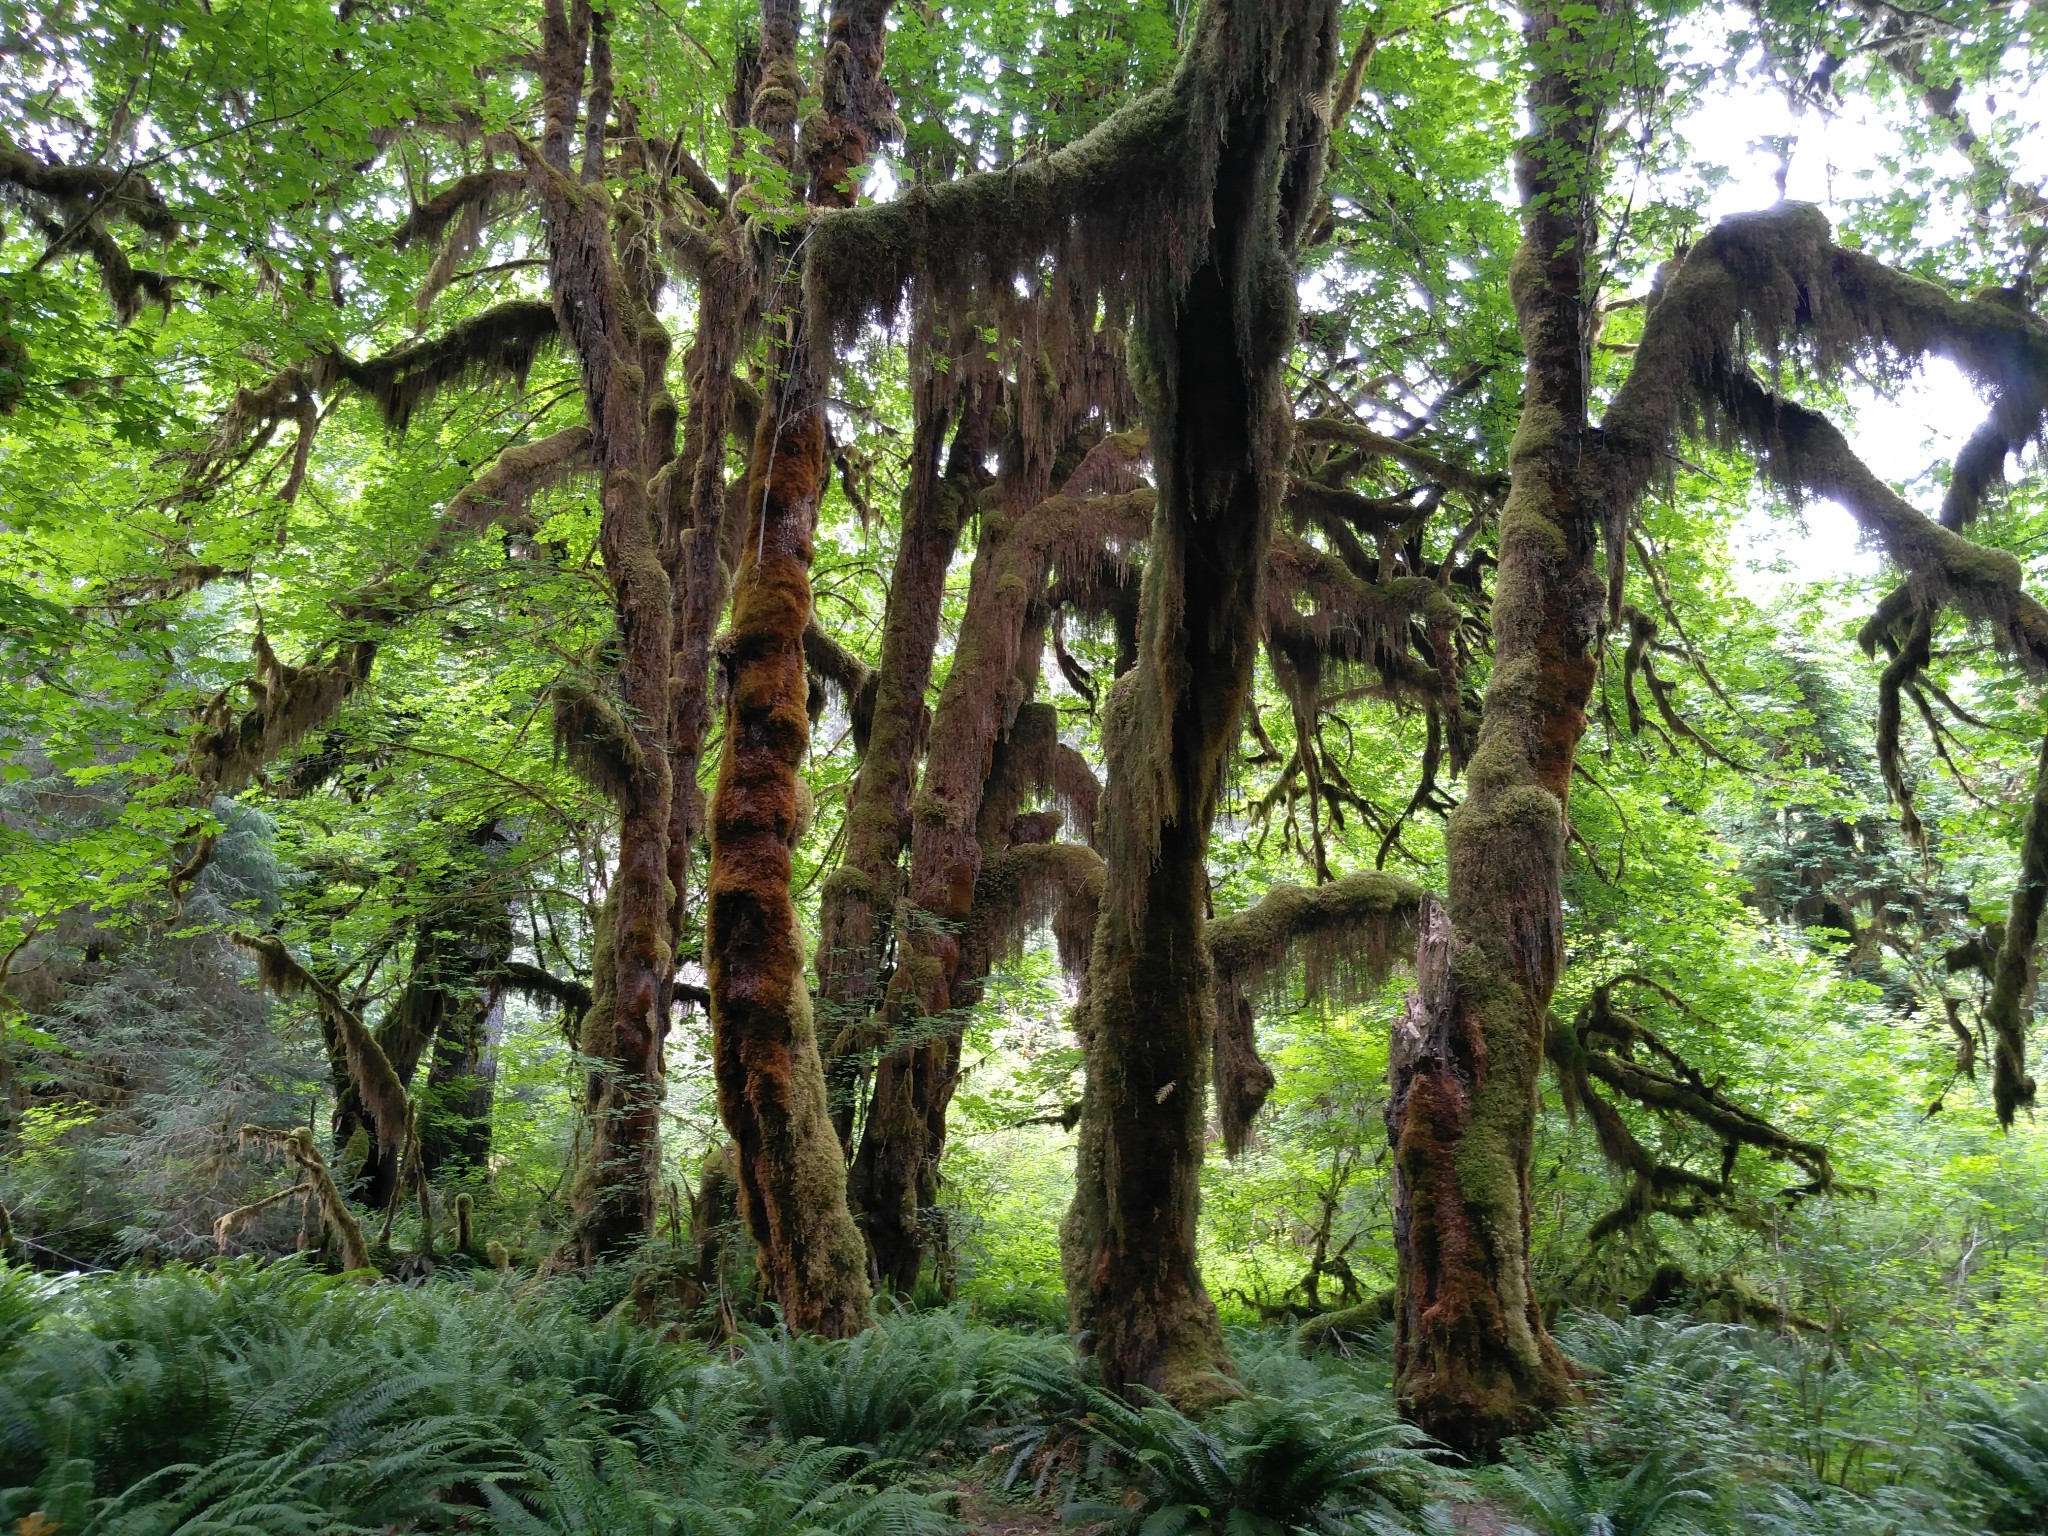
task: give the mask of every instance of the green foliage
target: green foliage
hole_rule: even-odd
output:
[[[1501,1475],[1521,1512],[1543,1536],[1675,1536],[1700,1529],[1686,1518],[1687,1509],[1711,1502],[1693,1476],[1670,1464],[1661,1453],[1651,1452],[1620,1477],[1601,1476],[1590,1449],[1575,1441],[1566,1441],[1544,1460],[1527,1455],[1503,1468]]]
[[[941,1499],[921,1487],[852,1474],[859,1452],[814,1441],[764,1443],[752,1430],[747,1378],[623,1323],[585,1325],[542,1292],[523,1297],[500,1285],[392,1289],[243,1261],[211,1272],[181,1269],[52,1287],[0,1270],[0,1519],[106,1532],[472,1530],[485,1515],[505,1531],[783,1532],[920,1536],[952,1529]]]
[[[1069,1394],[1075,1368],[1063,1340],[1000,1332],[952,1310],[920,1313],[899,1310],[886,1313],[875,1326],[849,1340],[831,1341],[779,1332],[754,1338],[741,1363],[775,1432],[790,1442],[811,1440],[878,1459],[915,1464],[963,1443],[976,1424]]]
[[[1109,1522],[1114,1530],[1148,1536],[1213,1533],[1217,1536],[1278,1536],[1295,1531],[1360,1531],[1382,1536],[1411,1532],[1438,1480],[1437,1454],[1414,1429],[1381,1416],[1356,1417],[1357,1401],[1346,1393],[1306,1398],[1256,1395],[1232,1402],[1198,1422],[1158,1397],[1137,1407],[1092,1390],[1087,1428],[1098,1441],[1117,1452],[1143,1498],[1138,1501],[1084,1501],[1068,1507],[1069,1520]]]
[[[1965,1479],[1984,1501],[1990,1531],[2018,1533],[2048,1528],[2048,1387],[2037,1385],[2024,1388],[2009,1402],[2003,1402],[1980,1390],[1965,1393],[1951,1431]]]

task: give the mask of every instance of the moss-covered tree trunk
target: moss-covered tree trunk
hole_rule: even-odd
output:
[[[929,1106],[940,1096],[939,1081],[946,1072],[953,990],[979,862],[975,824],[997,736],[1004,722],[1022,617],[1021,582],[1014,613],[1002,611],[996,591],[1011,536],[1008,521],[997,514],[983,517],[959,643],[933,718],[929,760],[913,807],[908,901],[882,1019],[893,1041],[877,1063],[861,1142],[850,1173],[849,1193],[867,1239],[877,1283],[902,1295],[914,1291],[923,1253],[918,1217],[926,1176]]]
[[[761,1269],[790,1327],[839,1337],[866,1325],[869,1297],[864,1249],[847,1208],[843,1157],[829,1114],[791,886],[792,847],[797,831],[798,775],[809,734],[803,636],[811,615],[810,560],[828,461],[822,387],[799,321],[775,351],[773,383],[750,458],[746,519],[728,637],[724,744],[712,810],[706,946],[720,1112],[735,1142],[743,1213],[759,1250]],[[793,157],[795,109],[802,87],[794,58],[799,8],[790,0],[763,0],[762,76],[753,121],[787,157]],[[815,138],[812,199],[843,205],[852,201],[849,179],[872,145],[880,121],[828,115]],[[846,81],[845,72],[880,68],[880,31],[860,32],[836,5],[823,85],[826,100],[873,109],[880,81]],[[850,131],[861,148],[852,154],[842,136]]]
[[[1526,357],[1523,408],[1510,452],[1511,486],[1500,523],[1500,571],[1492,606],[1495,657],[1463,803],[1448,821],[1448,912],[1426,922],[1418,989],[1392,1046],[1390,1109],[1398,1273],[1396,1391],[1405,1413],[1458,1449],[1484,1451],[1571,1396],[1564,1360],[1544,1328],[1529,1276],[1529,1170],[1548,1009],[1563,958],[1562,881],[1574,754],[1585,727],[1606,593],[1598,566],[1602,499],[1592,492],[1588,416],[1589,264],[1597,118],[1584,89],[1598,27],[1532,9],[1524,28],[1539,70],[1530,102],[1536,129],[1518,154],[1525,234],[1510,274]]]
[[[551,297],[559,325],[579,361],[600,494],[599,549],[613,594],[621,730],[609,742],[572,743],[572,749],[598,756],[620,814],[618,863],[609,898],[606,944],[592,959],[609,971],[609,987],[593,987],[610,1006],[585,1017],[584,1050],[598,1062],[590,1086],[588,1142],[573,1194],[574,1250],[585,1264],[621,1250],[651,1231],[659,1156],[659,1111],[665,1088],[661,1053],[673,980],[669,864],[672,781],[667,748],[673,644],[672,589],[662,560],[664,505],[649,491],[674,423],[664,388],[669,340],[652,313],[662,278],[639,261],[632,241],[623,260],[613,246],[614,207],[602,183],[606,129],[614,105],[607,15],[546,0],[542,32],[543,136],[528,165],[547,232]],[[571,153],[578,119],[584,128],[580,174]]]
[[[960,1010],[970,1006],[978,976],[969,962],[967,943],[986,847],[983,813],[1004,740],[1036,683],[1044,624],[1043,599],[1052,552],[1123,541],[1138,530],[1151,493],[1130,491],[1135,479],[1126,461],[1115,471],[1085,458],[1060,495],[1014,505],[1040,491],[1049,470],[1012,472],[997,498],[1013,505],[983,511],[960,637],[932,720],[930,750],[921,787],[911,807],[911,859],[905,920],[897,934],[898,960],[889,982],[883,1021],[893,1043],[877,1064],[861,1141],[850,1176],[850,1195],[869,1243],[878,1282],[904,1295],[915,1289],[929,1235],[921,1216],[936,1200],[938,1160],[959,1059]],[[1081,496],[1081,486],[1104,488],[1113,494]],[[1013,461],[1039,457],[1013,450]]]
[[[952,413],[924,402],[914,431],[911,474],[883,624],[867,738],[846,815],[846,850],[821,893],[817,966],[833,1119],[844,1150],[850,1153],[869,1015],[875,1009],[893,915],[901,886],[899,866],[910,837],[910,800],[927,721],[925,700],[940,626],[945,580],[957,540],[981,443],[966,427],[943,474],[937,460]]]
[[[1087,1065],[1074,1200],[1063,1229],[1063,1263],[1073,1326],[1113,1390],[1147,1387],[1187,1401],[1211,1395],[1227,1359],[1214,1306],[1198,1272],[1195,1238],[1214,989],[1203,937],[1210,828],[1249,690],[1260,627],[1262,578],[1284,476],[1290,416],[1282,369],[1295,327],[1293,236],[1318,179],[1325,125],[1316,110],[1335,55],[1335,7],[1315,0],[1214,6],[1195,47],[1194,102],[1212,112],[1217,141],[1206,244],[1182,286],[1151,296],[1141,334],[1158,503],[1144,583],[1140,659],[1114,689],[1104,733],[1109,759],[1106,886],[1079,1018]]]

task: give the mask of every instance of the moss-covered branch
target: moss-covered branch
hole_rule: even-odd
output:
[[[1736,1193],[1732,1180],[1738,1150],[1745,1145],[1800,1167],[1809,1181],[1789,1192],[1793,1197],[1833,1189],[1835,1180],[1826,1147],[1790,1135],[1723,1094],[1641,1020],[1617,1007],[1612,996],[1618,986],[1640,987],[1683,1007],[1669,989],[1644,977],[1627,976],[1599,985],[1570,1025],[1554,1020],[1546,1046],[1569,1113],[1587,1113],[1606,1160],[1632,1181],[1621,1205],[1591,1227],[1588,1240],[1596,1243],[1656,1212],[1689,1220],[1730,1205]],[[1640,1142],[1616,1107],[1593,1088],[1596,1081],[1613,1093],[1658,1114],[1699,1126],[1721,1141],[1719,1173],[1707,1175],[1659,1158]]]
[[[409,1096],[389,1057],[360,1017],[330,985],[300,965],[278,937],[237,932],[231,935],[235,943],[255,955],[259,977],[267,988],[282,995],[310,994],[316,1002],[324,1024],[340,1048],[352,1083],[375,1129],[379,1147],[386,1156],[396,1157],[404,1150],[411,1127]]]
[[[368,1246],[360,1223],[343,1198],[313,1140],[312,1133],[302,1126],[285,1129],[248,1125],[241,1127],[240,1138],[243,1147],[255,1147],[287,1159],[301,1172],[328,1229],[339,1241],[342,1268],[347,1272],[370,1268]]]
[[[1252,907],[1212,920],[1206,930],[1211,958],[1218,972],[1241,983],[1254,994],[1270,994],[1298,975],[1310,997],[1352,1002],[1367,996],[1383,982],[1392,965],[1412,950],[1423,891],[1411,882],[1376,870],[1365,869],[1318,887],[1276,885]]]

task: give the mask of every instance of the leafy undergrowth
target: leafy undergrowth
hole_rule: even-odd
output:
[[[1148,1536],[1275,1536],[1298,1532],[1425,1536],[1480,1530],[1566,1536],[2036,1532],[2048,1527],[2048,1392],[1955,1394],[1946,1425],[1910,1439],[1847,1408],[1870,1399],[1815,1349],[1713,1324],[1579,1318],[1565,1336],[1576,1357],[1600,1375],[1587,1407],[1490,1468],[1463,1469],[1393,1417],[1384,1347],[1305,1359],[1285,1332],[1242,1332],[1233,1339],[1244,1394],[1197,1421],[1158,1401],[1127,1405],[1096,1391],[1060,1336],[987,1326],[956,1311],[901,1312],[845,1344],[767,1335],[715,1352],[581,1313],[575,1288],[484,1277],[417,1287],[377,1286],[252,1263],[58,1282],[0,1269],[0,1529],[49,1533],[494,1532],[712,1536],[1092,1530]]]

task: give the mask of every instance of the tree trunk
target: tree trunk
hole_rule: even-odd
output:
[[[599,548],[612,592],[618,648],[619,730],[611,741],[574,744],[608,756],[601,768],[620,812],[619,859],[608,902],[607,944],[592,957],[609,971],[609,987],[593,985],[609,1007],[586,1016],[584,1049],[603,1064],[592,1076],[588,1149],[573,1192],[574,1247],[582,1263],[592,1263],[630,1247],[652,1229],[659,1157],[659,1113],[665,1090],[662,1049],[673,982],[669,837],[673,786],[668,749],[674,624],[671,583],[663,562],[666,506],[649,492],[673,422],[664,387],[669,339],[652,314],[661,276],[639,261],[630,242],[625,256],[614,250],[611,200],[601,183],[612,90],[607,18],[600,12],[565,12],[561,0],[545,0],[541,67],[545,121],[540,150],[528,159],[547,233],[551,296],[560,327],[579,361],[600,494]],[[581,180],[572,170],[571,137],[580,114],[584,121]]]
[[[759,426],[751,472],[746,548],[735,584],[730,632],[724,745],[712,810],[706,946],[720,1112],[737,1145],[743,1210],[761,1254],[761,1267],[790,1327],[839,1337],[866,1325],[868,1300],[864,1251],[845,1203],[843,1158],[829,1118],[790,883],[798,799],[797,774],[810,736],[802,639],[811,608],[808,574],[816,512],[826,467],[822,410],[814,392],[785,390]]]
[[[1405,1413],[1456,1449],[1482,1453],[1570,1399],[1565,1361],[1544,1328],[1529,1276],[1529,1171],[1548,1008],[1562,961],[1562,887],[1570,780],[1594,678],[1605,591],[1595,560],[1603,530],[1600,497],[1589,492],[1587,260],[1593,234],[1595,115],[1581,87],[1593,45],[1583,22],[1566,27],[1553,12],[1532,11],[1524,29],[1540,71],[1531,92],[1536,131],[1519,152],[1525,235],[1510,275],[1527,361],[1521,420],[1511,451],[1511,488],[1502,516],[1499,577],[1493,601],[1494,662],[1464,801],[1447,825],[1448,910],[1425,936],[1421,981],[1393,1054],[1389,1129],[1394,1151],[1398,1289],[1395,1390]]]
[[[877,1065],[865,1126],[850,1178],[850,1195],[869,1242],[877,1282],[903,1295],[914,1290],[926,1245],[919,1215],[934,1203],[946,1116],[959,1063],[959,1016],[978,977],[962,968],[984,850],[983,811],[1004,738],[1036,684],[1045,621],[1043,600],[1052,550],[1126,533],[1134,519],[1132,494],[1082,499],[1078,490],[1103,480],[1112,491],[1126,491],[1130,466],[1099,474],[1086,458],[1059,496],[983,513],[966,607],[951,667],[934,714],[924,780],[911,809],[911,864],[906,920],[897,935],[898,961],[890,980],[883,1018],[893,1045]],[[1011,502],[1041,492],[1049,465],[1013,476],[1000,499]],[[1012,461],[1028,466],[1051,456],[1013,446]]]
[[[1294,333],[1293,237],[1318,182],[1325,125],[1314,108],[1335,56],[1335,7],[1301,0],[1280,6],[1220,5],[1211,12],[1213,58],[1232,61],[1233,81],[1216,83],[1218,132],[1208,245],[1178,295],[1153,296],[1142,331],[1158,503],[1144,583],[1139,663],[1115,685],[1105,720],[1107,864],[1101,912],[1078,1022],[1087,1060],[1074,1200],[1063,1229],[1063,1263],[1073,1326],[1113,1391],[1147,1387],[1186,1402],[1212,1398],[1228,1362],[1215,1309],[1197,1269],[1196,1230],[1214,984],[1203,938],[1209,833],[1251,682],[1261,621],[1261,582],[1284,476],[1290,414],[1282,367]]]
[[[720,1111],[736,1145],[742,1209],[760,1252],[760,1266],[791,1328],[842,1337],[867,1325],[869,1301],[865,1254],[846,1202],[843,1156],[829,1114],[791,888],[792,846],[797,830],[798,774],[810,737],[803,638],[812,607],[809,573],[816,519],[828,468],[822,384],[799,322],[774,352],[769,406],[757,428],[748,481],[748,517],[735,584],[728,642],[724,746],[711,813],[711,854],[705,943]],[[879,11],[872,3],[835,4],[824,82],[829,132],[821,130],[812,193],[814,201],[851,204],[850,178],[882,125],[871,113],[881,101]],[[794,61],[798,7],[790,0],[763,0],[762,82],[752,116],[787,160],[792,154],[798,75]],[[872,29],[856,29],[847,12],[876,13]]]
[[[476,1176],[488,1172],[491,1152],[497,1045],[503,1034],[505,990],[501,979],[490,978],[445,1019],[436,1041],[422,1105],[420,1135],[422,1164],[430,1180]]]
[[[912,469],[884,619],[871,719],[846,818],[846,843],[841,863],[826,880],[821,898],[817,966],[833,1120],[844,1152],[852,1153],[855,1103],[867,1050],[863,1036],[874,1006],[901,881],[899,865],[910,836],[909,803],[925,735],[927,690],[939,631],[945,581],[971,488],[972,458],[981,445],[962,441],[942,476],[937,462],[950,412],[926,404],[914,432]]]

